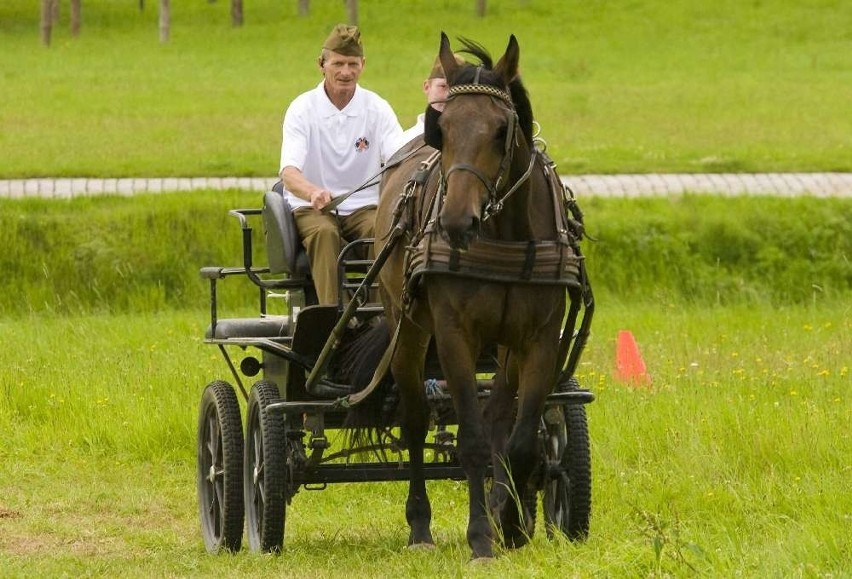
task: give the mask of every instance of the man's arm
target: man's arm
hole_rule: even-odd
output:
[[[320,211],[331,200],[332,196],[330,192],[310,182],[299,169],[293,166],[286,166],[280,171],[280,176],[287,191],[304,200],[310,202],[313,208]]]

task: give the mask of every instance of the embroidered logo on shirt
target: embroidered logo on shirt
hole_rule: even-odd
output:
[[[370,145],[369,141],[364,137],[360,137],[355,143],[355,147],[358,152],[362,152],[368,149]]]

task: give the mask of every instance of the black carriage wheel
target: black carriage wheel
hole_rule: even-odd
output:
[[[537,517],[537,512],[538,490],[531,484],[527,489],[522,500],[522,503],[527,510],[530,517],[529,524],[529,537],[531,540],[534,536]]]
[[[280,397],[276,384],[268,381],[258,381],[250,391],[247,415],[246,446],[244,469],[244,479],[247,526],[249,545],[252,550],[266,552],[279,552],[283,543],[286,513],[286,446],[283,414],[265,412],[266,406]]]
[[[560,419],[546,424],[547,431],[545,452],[548,460],[551,464],[546,475],[543,496],[543,509],[548,537],[552,538],[557,529],[566,535],[570,540],[584,540],[588,535],[591,510],[591,460],[587,419],[584,405],[563,405]]]
[[[223,550],[234,552],[241,548],[244,518],[243,490],[240,472],[243,460],[243,437],[240,410],[234,389],[227,382],[215,381],[206,386],[201,401],[197,433],[197,485],[201,526],[205,546],[208,552],[217,553]]]

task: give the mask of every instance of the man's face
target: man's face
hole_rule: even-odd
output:
[[[320,65],[324,76],[326,85],[333,91],[341,91],[354,90],[356,84],[363,70],[365,61],[363,57],[355,56],[347,56],[341,55],[332,51],[328,51],[325,59],[321,61]]]
[[[433,78],[424,81],[423,89],[427,99],[427,102],[433,106],[433,108],[439,111],[443,111],[445,101],[448,95],[448,86],[446,80],[442,78]]]

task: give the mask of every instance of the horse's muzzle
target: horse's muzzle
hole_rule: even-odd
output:
[[[442,215],[438,219],[439,230],[442,238],[449,244],[451,248],[461,250],[467,250],[471,242],[475,240],[479,235],[480,231],[480,222],[479,218],[472,216],[467,216],[463,218],[459,218],[449,219]]]

